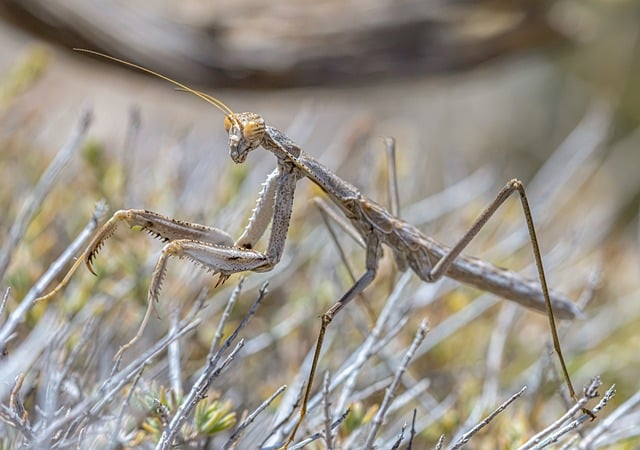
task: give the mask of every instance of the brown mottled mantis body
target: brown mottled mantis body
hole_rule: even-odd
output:
[[[548,315],[554,345],[570,395],[576,397],[562,354],[553,314],[565,320],[581,316],[581,310],[561,294],[548,290],[531,213],[522,183],[516,179],[508,181],[491,204],[483,211],[470,228],[453,247],[448,247],[425,235],[412,225],[392,215],[380,205],[362,195],[358,189],[338,176],[302,150],[279,130],[265,124],[261,116],[254,113],[235,113],[220,101],[140,66],[105,55],[86,50],[81,50],[131,66],[164,79],[216,106],[225,114],[225,127],[229,136],[230,155],[235,163],[243,163],[251,151],[261,147],[273,153],[277,160],[277,167],[266,179],[249,222],[240,238],[234,242],[230,235],[219,229],[179,221],[145,210],[119,210],[98,232],[83,255],[69,271],[61,283],[42,300],[61,290],[83,259],[91,271],[91,263],[106,239],[113,234],[118,223],[124,221],[131,227],[145,230],[166,242],[153,272],[148,295],[148,308],[137,335],[118,351],[118,356],[140,337],[159,294],[169,258],[174,257],[192,260],[220,276],[219,285],[232,274],[245,271],[265,272],[271,270],[279,261],[283,252],[289,226],[296,183],[305,176],[322,189],[350,222],[364,242],[366,257],[366,270],[349,290],[323,316],[312,364],[298,420],[285,447],[292,441],[304,417],[326,329],[336,314],[374,280],[384,244],[392,249],[400,270],[411,268],[424,282],[433,282],[444,276],[469,284]],[[539,276],[539,281],[526,280],[516,273],[499,268],[489,263],[461,255],[463,250],[502,204],[512,193],[517,193],[521,201]],[[256,243],[266,230],[270,222],[272,227],[267,249],[263,252],[254,249]]]

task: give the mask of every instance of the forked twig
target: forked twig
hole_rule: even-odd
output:
[[[40,178],[33,190],[25,201],[16,219],[12,225],[0,253],[0,280],[2,280],[10,262],[13,251],[22,238],[29,223],[47,195],[51,190],[60,172],[69,162],[84,141],[86,133],[92,121],[92,112],[91,108],[86,108],[80,113],[80,118],[67,143],[61,148]]]
[[[599,395],[597,389],[603,384],[598,376],[591,380],[591,383],[584,388],[584,395],[562,416],[547,427],[532,437],[523,445],[517,450],[522,450],[541,449],[550,444],[556,442],[559,438],[583,424],[588,419],[592,419],[590,414],[583,413],[581,416],[567,424],[568,420],[585,407],[586,403]],[[597,405],[590,411],[595,414],[615,395],[615,386],[612,386],[606,393]]]
[[[240,438],[245,429],[255,420],[257,416],[273,402],[280,394],[286,390],[287,386],[285,384],[279,388],[266,400],[262,403],[238,425],[231,435],[228,440],[225,444],[223,448],[226,449],[232,448]]]
[[[397,450],[404,439],[404,435],[407,425],[408,424],[404,423],[401,429],[401,431],[396,440],[393,444],[391,448],[391,450]]]
[[[215,351],[217,350],[221,339],[222,339],[224,327],[230,315],[234,305],[241,293],[244,282],[244,277],[241,277],[232,292],[221,316],[212,341],[209,351],[209,359],[213,356]]]
[[[267,292],[267,286],[266,282],[260,290],[256,300],[243,319],[233,332],[225,341],[216,354],[211,357],[207,358],[207,364],[202,373],[198,378],[185,398],[162,435],[156,447],[157,450],[165,450],[171,447],[174,438],[184,422],[200,400],[206,396],[209,385],[233,359],[236,353],[241,349],[244,344],[242,339],[239,343],[224,361],[220,365],[219,362],[225,350],[229,348],[232,343],[237,337],[239,333],[253,316]]]
[[[290,450],[298,450],[305,447],[310,443],[323,437],[324,435],[324,431],[315,433],[297,444],[290,447]],[[336,429],[346,418],[350,414],[350,409],[347,409],[340,417],[333,422],[331,426],[332,430]]]
[[[525,386],[500,405],[489,415],[467,432],[449,448],[451,450],[455,450],[460,448],[467,444],[472,437],[483,428],[489,424],[497,415],[503,411],[526,391],[526,386]]]
[[[590,448],[590,445],[601,436],[619,420],[633,408],[639,404],[640,404],[640,390],[619,406],[590,431],[585,436],[580,443],[579,447],[581,450]]]
[[[100,219],[106,210],[106,203],[102,201],[97,204],[89,221],[84,228],[62,254],[47,270],[28,292],[18,306],[12,311],[7,320],[0,329],[0,348],[4,348],[9,337],[14,331],[20,322],[21,323],[29,309],[43,297],[38,298],[52,281],[62,270],[71,258],[77,253],[79,249],[86,245],[86,241],[91,237],[98,225]]]
[[[399,383],[400,379],[406,370],[409,363],[413,357],[417,348],[419,347],[426,335],[428,327],[427,323],[424,319],[420,325],[412,343],[404,356],[391,384],[387,389],[383,401],[372,422],[371,429],[365,442],[365,448],[372,448],[375,437],[385,417],[389,407],[395,395],[395,391]]]

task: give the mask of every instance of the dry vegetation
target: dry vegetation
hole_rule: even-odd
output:
[[[322,312],[350,286],[351,274],[362,270],[362,250],[334,225],[339,245],[311,201],[318,193],[301,180],[284,259],[271,273],[232,277],[222,288],[214,288],[215,279],[187,262],[171,262],[157,313],[141,340],[116,363],[112,359],[118,348],[132,337],[144,312],[148,281],[162,244],[124,227],[106,245],[96,261],[97,278],[81,269],[59,297],[44,305],[31,302],[59,280],[94,228],[117,208],[142,207],[180,218],[221,227],[238,237],[248,216],[263,177],[274,165],[268,156],[251,155],[243,167],[226,160],[222,118],[213,110],[206,113],[207,130],[170,127],[171,107],[162,112],[168,122],[158,123],[155,112],[134,108],[129,117],[108,117],[111,128],[119,128],[120,141],[92,135],[92,120],[114,112],[75,105],[75,116],[53,114],[29,95],[46,76],[48,52],[25,53],[0,84],[0,204],[6,206],[0,218],[0,344],[0,449],[26,448],[199,448],[276,448],[291,427],[291,415],[306,378]],[[640,135],[633,79],[638,77],[638,43],[633,42],[629,66],[615,83],[602,84],[599,76],[578,78],[572,70],[583,62],[560,58],[544,83],[545,98],[529,98],[524,115],[529,118],[554,116],[553,136],[531,138],[527,122],[515,131],[523,141],[496,135],[477,141],[493,110],[475,127],[461,120],[460,127],[473,137],[448,142],[475,148],[504,147],[504,157],[487,160],[488,155],[422,156],[427,146],[446,150],[448,143],[422,142],[399,117],[367,118],[348,110],[352,120],[339,121],[303,111],[290,126],[300,143],[372,197],[386,203],[384,151],[379,135],[392,132],[397,136],[403,219],[451,244],[510,176],[523,176],[531,200],[551,286],[571,295],[585,307],[585,320],[561,324],[561,339],[574,383],[586,386],[586,405],[598,412],[593,423],[568,401],[554,355],[550,355],[547,318],[448,280],[427,286],[411,274],[398,274],[387,251],[376,282],[330,326],[309,412],[294,448],[414,448],[459,448],[471,432],[470,448],[636,448],[640,443],[638,324],[640,309],[638,212]],[[494,219],[468,252],[533,276],[531,252],[518,202],[513,201]],[[64,131],[67,142],[54,149],[49,140],[51,120]],[[485,419],[511,399],[509,405],[486,425]],[[457,127],[451,112],[439,126]],[[276,93],[260,101],[262,106],[277,97]],[[240,99],[251,107],[252,93]],[[497,95],[525,97],[507,90]]]

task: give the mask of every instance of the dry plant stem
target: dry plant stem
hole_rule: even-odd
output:
[[[0,319],[3,314],[6,306],[6,304],[8,299],[11,291],[11,287],[7,287],[0,302]]]
[[[606,417],[591,430],[586,435],[582,440],[578,448],[582,450],[591,448],[592,443],[607,432],[618,421],[633,408],[640,403],[640,390],[632,396],[624,402],[610,414]]]
[[[81,352],[91,341],[90,340],[98,325],[98,321],[96,317],[91,317],[85,324],[82,329],[81,335],[65,359],[65,363],[61,371],[57,375],[58,379],[58,386],[63,380],[67,378],[67,375],[71,373],[72,368]]]
[[[403,217],[408,221],[421,226],[432,222],[448,213],[451,213],[459,210],[470,203],[478,200],[489,194],[495,187],[495,171],[489,166],[483,166],[464,178],[436,193],[403,208]]]
[[[323,218],[329,218],[339,225],[342,230],[349,235],[351,239],[364,249],[366,245],[364,240],[358,232],[349,222],[345,220],[340,211],[335,208],[324,199],[320,197],[315,197],[313,200],[315,204],[321,212]],[[355,280],[355,276],[353,276],[354,282]]]
[[[129,391],[123,403],[118,416],[115,424],[113,430],[112,436],[110,440],[110,444],[107,448],[111,449],[117,447],[121,445],[120,440],[120,432],[126,409],[129,405],[132,397],[137,385],[141,378],[142,374],[144,370],[144,366],[141,366],[138,371],[130,386]]]
[[[175,340],[170,343],[167,350],[168,368],[169,381],[172,391],[179,396],[183,393],[181,381],[182,380],[180,358],[180,345],[179,340]],[[178,328],[179,322],[179,309],[176,305],[172,310],[170,314],[170,323],[169,334],[175,334]]]
[[[312,442],[318,440],[324,436],[324,432],[319,432],[314,434],[295,445],[289,447],[289,450],[298,450],[305,447]],[[331,425],[332,430],[335,430],[346,418],[350,412],[349,408],[336,420]]]
[[[209,358],[211,358],[218,347],[223,335],[223,329],[238,298],[241,293],[245,278],[241,277],[232,292],[221,316],[212,342],[209,351]]]
[[[106,379],[98,389],[65,413],[65,415],[51,422],[48,427],[39,432],[36,437],[36,444],[44,446],[67,425],[84,417],[97,414],[106,404],[113,400],[116,393],[127,383],[137,375],[140,369],[148,364],[153,358],[166,349],[169,343],[196,328],[199,324],[199,320],[193,320],[195,310],[182,321],[177,334],[173,335],[168,335],[161,339],[149,349],[129,364],[121,371]]]
[[[87,321],[83,327],[80,338],[65,359],[65,364],[60,371],[45,370],[45,373],[51,373],[51,376],[44,377],[47,381],[47,385],[45,389],[45,397],[44,406],[40,414],[40,419],[39,427],[46,427],[49,419],[54,416],[59,407],[58,400],[62,390],[62,385],[71,371],[74,364],[84,347],[91,342],[90,339],[96,329],[98,322],[96,318],[92,317]],[[52,350],[56,347],[62,347],[64,342],[68,340],[71,329],[71,324],[67,324],[64,331],[60,331],[57,345],[49,344],[47,351]],[[50,358],[46,358],[49,364]]]
[[[498,390],[498,380],[504,347],[507,338],[508,330],[513,324],[517,308],[512,304],[506,304],[501,307],[486,353],[485,373],[482,394],[479,401],[475,401],[471,412],[466,419],[464,424],[459,427],[451,441],[457,442],[463,438],[469,428],[477,424],[487,409],[493,406],[496,402]]]
[[[352,363],[346,368],[339,372],[334,379],[333,386],[344,386],[337,402],[336,409],[340,411],[344,409],[347,403],[349,397],[354,388],[356,379],[359,372],[369,358],[375,354],[374,347],[379,340],[384,327],[388,324],[389,319],[398,301],[402,298],[402,294],[412,276],[406,272],[399,280],[380,313],[376,324],[361,346]],[[310,408],[315,402],[310,401]]]
[[[14,331],[18,324],[22,322],[27,312],[38,300],[37,298],[52,281],[62,270],[67,263],[86,243],[96,228],[100,219],[105,211],[107,205],[103,202],[99,202],[96,207],[90,220],[85,227],[63,253],[49,268],[28,292],[21,302],[9,316],[6,322],[0,329],[0,348],[4,348],[8,339]]]
[[[136,146],[141,126],[141,113],[139,107],[135,106],[129,110],[129,122],[128,126],[122,154],[122,164],[121,175],[122,173],[120,204],[127,205],[137,203],[130,198],[131,193],[130,189],[131,175],[131,170],[134,165],[134,159]]]
[[[409,405],[413,401],[415,400],[418,395],[423,395],[430,385],[430,381],[427,379],[423,379],[409,388],[396,398],[395,402],[390,406],[388,413],[395,412],[404,407]]]
[[[405,311],[399,318],[396,323],[391,325],[385,335],[380,338],[371,349],[371,355],[378,355],[382,358],[384,363],[388,362],[386,355],[380,354],[389,343],[404,327],[408,322],[410,318],[407,313],[409,311]],[[391,367],[391,365],[387,363],[387,367]]]
[[[323,396],[323,404],[324,422],[325,428],[324,432],[325,436],[324,436],[326,448],[328,450],[333,450],[333,442],[331,426],[332,419],[331,418],[331,407],[329,385],[330,387],[330,375],[329,371],[325,371],[325,374],[323,380],[323,388],[322,392]]]
[[[272,436],[278,432],[280,436],[278,440],[280,440],[284,434],[281,430],[284,426],[293,416],[296,410],[299,406],[303,395],[304,385],[301,384],[298,388],[298,392],[296,394],[295,401],[291,405],[287,414],[284,415],[282,419],[273,426],[269,434],[267,434],[260,444],[260,448],[264,447],[265,443],[272,438]]]
[[[34,432],[29,420],[27,411],[25,409],[19,393],[23,385],[25,374],[19,374],[16,378],[9,397],[9,406],[7,409],[3,404],[2,406],[8,416],[5,420],[13,426],[20,430],[25,438],[32,442],[34,437]]]
[[[298,179],[307,178],[321,188],[351,223],[366,243],[365,271],[349,290],[323,316],[299,418],[285,446],[292,442],[305,415],[326,329],[335,315],[355,297],[362,293],[375,278],[383,245],[390,247],[395,255],[398,268],[403,271],[409,268],[425,282],[433,282],[444,276],[463,282],[547,314],[555,348],[570,395],[576,397],[561,350],[553,313],[563,318],[574,318],[582,312],[566,297],[548,290],[531,212],[522,182],[517,179],[511,179],[453,247],[448,247],[425,235],[412,225],[387,212],[382,206],[367,198],[354,186],[343,180],[299,147],[279,130],[267,125],[261,116],[251,112],[237,114],[219,100],[141,66],[91,51],[82,50],[135,68],[163,79],[207,101],[225,115],[224,124],[229,136],[230,155],[235,163],[243,163],[251,151],[261,146],[277,158],[276,169],[267,177],[248,225],[235,243],[227,233],[200,225],[181,222],[146,211],[122,211],[116,214],[98,233],[86,252],[86,259],[90,264],[105,240],[112,235],[118,221],[122,220],[157,235],[170,243],[164,247],[153,274],[149,289],[147,314],[135,338],[120,351],[131,345],[141,334],[154,303],[158,298],[169,257],[187,258],[220,275],[219,284],[232,274],[245,271],[269,272],[278,264],[283,253],[292,211],[295,189]],[[514,193],[519,195],[538,272],[538,283],[529,281],[512,272],[500,269],[491,264],[465,257],[461,253],[505,201]],[[271,235],[265,252],[253,250],[271,222]]]
[[[68,141],[58,152],[41,177],[33,190],[25,201],[16,219],[10,229],[5,243],[0,251],[0,280],[2,280],[9,265],[13,252],[23,236],[36,211],[52,188],[62,170],[68,163],[84,141],[86,133],[92,120],[92,110],[86,107],[81,113],[79,120]]]
[[[472,437],[483,428],[489,424],[497,415],[503,411],[512,403],[522,395],[526,390],[526,386],[519,391],[503,403],[484,419],[474,427],[463,435],[459,440],[449,447],[450,450],[455,450],[460,448],[467,444]]]
[[[494,332],[492,333],[486,357],[486,373],[484,379],[481,403],[485,405],[491,405],[495,403],[498,395],[498,382],[505,346],[509,332],[513,325],[518,311],[514,304],[506,304],[502,306],[497,319]]]
[[[387,137],[384,139],[387,158],[387,168],[388,188],[389,206],[391,214],[396,217],[400,217],[400,204],[399,191],[397,181],[396,158],[396,140],[392,137]]]
[[[365,442],[365,448],[373,448],[374,439],[387,413],[389,407],[395,396],[395,391],[399,383],[400,379],[406,370],[409,363],[413,357],[416,350],[423,341],[428,329],[427,323],[424,319],[420,325],[418,330],[412,343],[405,355],[398,369],[390,386],[386,391],[383,401],[371,424],[371,429]]]
[[[566,413],[543,430],[538,433],[531,438],[522,446],[517,450],[529,450],[535,448],[544,438],[555,430],[559,429],[565,422],[579,411],[588,401],[585,397],[581,397]]]
[[[415,437],[416,433],[416,426],[415,428],[416,421],[417,411],[415,408],[413,411],[412,417],[411,430],[410,437],[406,450],[412,450],[413,445],[413,441]]]
[[[223,448],[226,449],[234,448],[236,444],[241,437],[245,429],[256,419],[258,415],[268,407],[280,394],[286,390],[287,386],[283,385],[266,400],[262,403],[238,425],[229,438],[229,439],[225,444]]]
[[[11,389],[11,394],[9,394],[9,408],[14,411],[16,411],[21,417],[25,412],[22,404],[22,400],[20,400],[20,388],[21,390],[24,383],[24,374],[22,373],[17,376],[15,381],[13,384],[13,389]]]
[[[574,415],[579,411],[583,410],[588,400],[597,396],[597,388],[602,384],[599,377],[595,377],[584,390],[584,396],[577,400],[577,402],[563,415],[543,430],[532,437],[517,450],[529,450],[533,448],[543,448],[537,446],[544,440],[545,436],[552,434],[559,429]],[[596,410],[597,407],[591,411],[595,414],[601,407]],[[589,413],[582,416],[590,417]]]
[[[211,381],[219,376],[222,372],[235,358],[244,345],[244,340],[241,339],[227,357],[223,360],[219,366],[209,365],[215,369],[207,373],[208,379],[204,379],[204,383],[199,383],[204,377],[200,377],[185,399],[167,427],[164,431],[156,447],[157,450],[164,449],[168,449],[174,447],[173,440],[186,420],[187,415],[191,413],[199,401],[205,398],[207,394],[208,387]]]
[[[445,437],[444,433],[443,435],[441,435],[436,444],[435,449],[436,450],[440,450],[443,448]]]
[[[391,450],[397,450],[404,439],[404,435],[406,428],[407,424],[405,423],[404,423],[401,429],[401,431],[395,442],[393,444],[391,448]]]
[[[532,447],[532,450],[539,450],[544,448],[551,444],[555,443],[566,434],[579,428],[587,421],[592,419],[591,415],[585,413],[576,419],[555,431],[538,444]],[[608,389],[604,396],[592,411],[594,415],[598,412],[607,404],[609,400],[615,396],[615,386]]]
[[[232,360],[243,345],[243,340],[238,344],[222,364],[218,364],[225,350],[229,348],[231,344],[237,337],[239,333],[253,316],[267,292],[267,285],[266,282],[260,290],[256,300],[241,322],[234,331],[225,341],[219,350],[213,357],[209,357],[207,364],[202,373],[198,378],[185,398],[167,427],[163,432],[161,437],[156,447],[157,450],[165,450],[171,447],[173,440],[190,413],[191,413],[199,401],[207,395],[207,391],[210,384]]]

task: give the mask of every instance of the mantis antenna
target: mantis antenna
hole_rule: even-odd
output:
[[[192,94],[200,98],[206,102],[212,105],[222,112],[238,127],[242,128],[239,123],[234,112],[224,103],[220,100],[210,95],[192,88],[169,77],[137,64],[115,57],[97,51],[79,48],[73,48],[74,51],[91,54],[100,57],[131,67],[166,81],[178,87],[178,89]],[[295,157],[283,146],[276,143],[282,152],[290,159],[296,162],[296,165],[313,179],[313,172]]]
[[[239,125],[235,116],[235,114],[227,105],[217,98],[191,88],[186,85],[159,73],[147,68],[134,63],[117,58],[106,54],[91,50],[79,48],[73,48],[74,51],[91,54],[97,56],[131,67],[164,80],[180,88],[181,89],[198,97],[215,107],[229,117],[234,123],[234,125]]]

